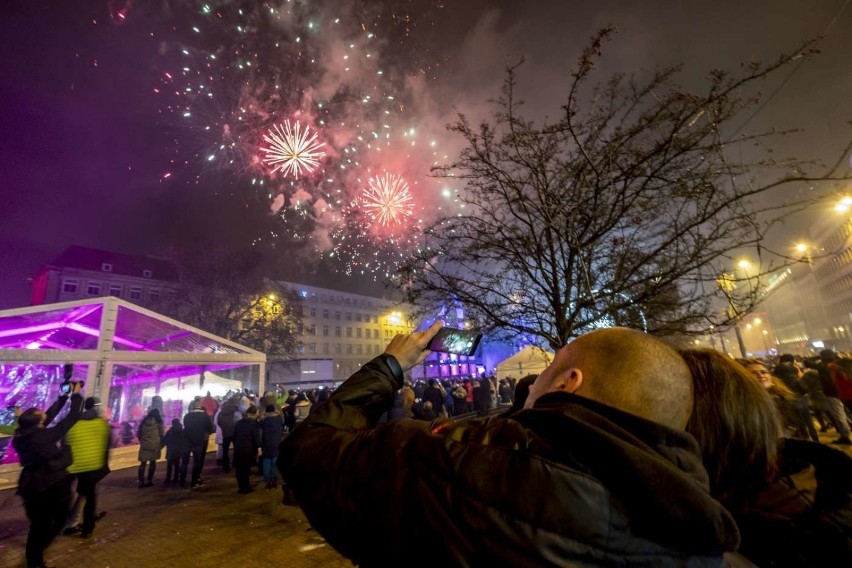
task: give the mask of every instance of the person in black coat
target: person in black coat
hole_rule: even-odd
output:
[[[399,420],[383,425],[377,424],[403,382],[403,373],[424,361],[428,342],[440,327],[440,322],[424,332],[396,336],[382,355],[368,362],[335,391],[328,403],[301,423],[280,445],[278,464],[285,481],[312,525],[333,547],[363,568],[391,565],[403,557],[411,567],[500,566],[721,566],[724,553],[737,548],[740,540],[732,516],[708,494],[707,477],[696,442],[684,430],[693,403],[690,370],[674,350],[646,334],[621,328],[600,329],[575,339],[532,384],[525,409],[513,416],[438,422]]]
[[[275,466],[275,461],[278,455],[278,447],[281,441],[283,433],[283,423],[281,415],[276,412],[276,408],[272,403],[266,406],[264,419],[260,422],[261,436],[262,466],[262,470],[267,489],[274,488],[277,484],[277,470]]]
[[[257,418],[257,408],[252,405],[246,411],[245,416],[234,425],[234,466],[239,493],[244,494],[254,491],[250,484],[250,469],[257,464],[257,455],[260,439],[260,428]]]
[[[81,417],[83,400],[80,394],[82,383],[74,382],[71,391],[71,407],[65,418],[53,427],[47,427],[54,419],[68,400],[68,396],[61,396],[45,413],[36,408],[28,408],[18,418],[18,428],[14,434],[12,444],[19,456],[22,468],[18,483],[17,493],[22,496],[30,526],[26,544],[26,559],[28,568],[44,567],[44,551],[62,530],[69,515],[72,496],[71,486],[73,477],[66,470],[72,462],[70,447],[60,444],[67,432]]]
[[[198,401],[191,401],[189,411],[184,417],[184,430],[189,446],[193,461],[193,465],[191,473],[191,487],[198,487],[204,484],[201,476],[206,455],[209,436],[215,432],[215,427],[210,417]],[[179,486],[184,487],[186,482],[186,471],[182,469]]]

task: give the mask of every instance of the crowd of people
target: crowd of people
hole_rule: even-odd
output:
[[[734,359],[713,350],[678,350],[640,332],[616,327],[585,334],[561,350],[543,374],[521,378],[443,379],[409,382],[405,373],[420,363],[437,324],[427,331],[400,336],[336,390],[326,388],[196,397],[183,417],[164,425],[162,400],[155,395],[135,434],[139,444],[138,488],[158,484],[157,465],[165,450],[165,486],[202,487],[209,438],[215,433],[216,459],[224,472],[233,472],[238,493],[250,493],[253,467],[271,489],[279,486],[280,471],[286,496],[294,496],[314,526],[338,551],[362,566],[384,566],[395,557],[412,566],[686,565],[693,566],[809,566],[852,565],[852,457],[833,448],[851,444],[852,376],[846,360],[829,349],[810,359],[785,354],[776,360]],[[108,473],[109,429],[96,398],[83,399],[77,387],[44,412],[31,408],[20,414],[13,442],[23,466],[18,488],[31,524],[26,554],[29,567],[44,567],[43,552],[59,532],[90,538],[98,519],[96,486]],[[438,543],[412,558],[409,551],[431,536]],[[70,398],[70,410],[58,424],[48,427]],[[838,434],[829,444],[820,444],[818,430]],[[71,507],[73,480],[78,497]]]

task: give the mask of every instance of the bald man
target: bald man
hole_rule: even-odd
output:
[[[426,358],[425,348],[440,323],[425,332],[395,337],[382,355],[365,364],[281,444],[278,466],[313,526],[340,552],[360,566],[563,566],[592,565],[663,566],[720,566],[724,552],[735,549],[740,539],[733,519],[721,505],[709,497],[707,477],[696,442],[683,430],[692,408],[692,382],[686,365],[675,351],[650,336],[620,327],[587,333],[559,351],[553,362],[531,386],[525,409],[511,416],[452,422],[402,420],[379,426],[378,421],[403,383],[403,373]]]

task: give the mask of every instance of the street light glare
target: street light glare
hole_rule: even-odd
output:
[[[804,253],[808,250],[808,246],[804,243],[797,243],[795,246],[795,250],[800,253]]]
[[[744,269],[749,269],[751,266],[751,262],[747,260],[743,259],[738,262],[738,267]]]
[[[844,213],[848,211],[852,205],[852,197],[848,196],[842,197],[834,208],[836,212],[840,213]]]
[[[759,325],[763,322],[762,321],[760,318],[755,318],[754,320],[754,324]]]

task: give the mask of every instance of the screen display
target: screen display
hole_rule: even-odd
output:
[[[461,330],[449,328],[441,328],[429,343],[428,349],[432,351],[437,351],[460,355],[472,355],[476,350],[482,336],[481,332]]]

